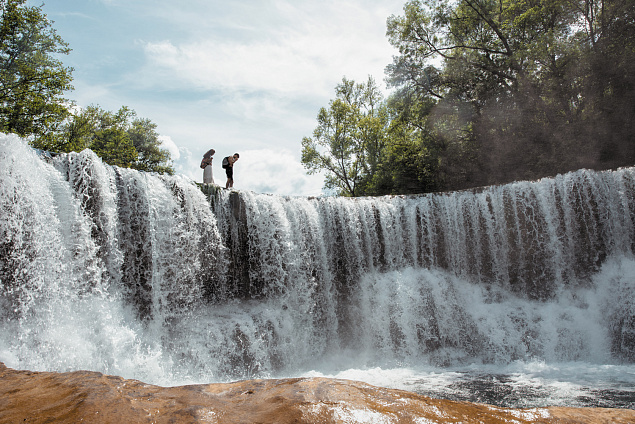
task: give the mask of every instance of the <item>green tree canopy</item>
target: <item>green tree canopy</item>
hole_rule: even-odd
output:
[[[59,152],[80,151],[87,148],[91,149],[107,163],[123,167],[129,167],[144,171],[174,174],[169,152],[161,147],[161,143],[156,132],[156,125],[149,119],[137,117],[136,112],[124,106],[120,108],[117,112],[107,111],[94,104],[84,109],[75,111],[60,127],[57,133],[47,141],[33,142],[34,147]]]
[[[114,127],[101,129],[94,134],[90,148],[107,163],[121,167],[130,167],[135,161],[137,157],[137,153],[126,131],[122,129]]]
[[[634,51],[635,2],[627,0],[415,0],[405,4],[403,16],[391,16],[388,21],[388,39],[400,52],[387,69],[390,85],[399,88],[399,93],[422,102],[435,101],[436,105],[424,119],[427,125],[445,140],[446,152],[455,151],[444,157],[448,169],[458,171],[447,158],[472,158],[475,162],[449,188],[457,188],[551,175],[582,167],[604,168],[635,163],[635,144],[633,138],[635,111],[634,81],[635,69]]]
[[[137,159],[133,162],[132,167],[142,171],[150,171],[170,174],[174,174],[174,170],[171,164],[171,157],[169,151],[161,147],[161,142],[158,134],[156,130],[157,125],[147,118],[135,118],[128,129],[127,133],[131,140],[138,154]]]
[[[405,3],[403,16],[391,16],[387,22],[387,37],[399,52],[387,69],[388,83],[395,91],[375,108],[365,109],[361,88],[346,80],[337,87],[337,98],[320,111],[314,136],[303,140],[303,162],[310,172],[327,171],[327,186],[349,196],[410,193],[467,188],[524,179],[533,179],[582,168],[604,169],[635,164],[635,2],[631,0],[411,0]]]
[[[135,112],[125,107],[114,113],[92,105],[81,111],[61,96],[64,92],[72,89],[72,68],[65,68],[57,56],[71,52],[68,45],[58,36],[41,8],[25,6],[26,0],[0,0],[0,132],[13,133],[29,138],[34,147],[57,152],[80,151],[88,147],[110,164],[142,170],[173,174],[170,155],[168,151],[160,147],[156,125],[148,119],[137,118]]]
[[[68,45],[58,36],[40,7],[25,7],[26,0],[0,0],[0,131],[7,133],[15,133],[21,136],[47,137],[52,129],[68,115],[67,107],[68,101],[62,97],[64,92],[71,89],[72,68],[64,67],[56,55],[70,53]]]
[[[302,162],[309,174],[325,171],[325,187],[336,190],[338,194],[352,197],[366,194],[365,187],[378,169],[385,142],[385,133],[387,125],[387,116],[382,105],[382,96],[373,79],[369,78],[367,82],[362,84],[344,78],[336,88],[336,98],[330,102],[329,109],[321,108],[317,118],[318,124],[313,133],[313,137],[304,137],[302,141]]]

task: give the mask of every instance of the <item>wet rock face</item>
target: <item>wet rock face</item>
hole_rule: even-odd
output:
[[[457,423],[635,423],[635,410],[584,408],[554,408],[508,409],[479,404],[433,399],[404,391],[381,388],[358,382],[323,378],[305,378],[274,380],[249,380],[232,383],[197,385],[165,388],[123,378],[85,371],[64,373],[17,371],[0,364],[0,423],[72,423],[83,422],[114,423],[277,423]]]

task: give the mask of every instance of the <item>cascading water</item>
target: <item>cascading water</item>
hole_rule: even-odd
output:
[[[0,360],[12,368],[61,371],[87,369],[163,385],[316,374],[352,378],[439,396],[521,407],[549,403],[634,407],[635,359],[635,220],[635,168],[604,172],[581,171],[535,182],[523,182],[471,191],[419,196],[350,199],[340,198],[293,198],[217,189],[205,194],[192,181],[106,166],[90,150],[43,160],[19,138],[0,135]],[[567,382],[552,380],[559,372]]]

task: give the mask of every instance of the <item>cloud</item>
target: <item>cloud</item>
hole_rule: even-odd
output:
[[[161,147],[167,150],[170,154],[174,162],[180,159],[181,153],[178,147],[171,138],[170,136],[161,135],[157,137],[161,143]]]
[[[195,157],[190,150],[186,147],[178,147],[178,159],[174,160],[174,169],[177,174],[182,174],[194,180],[197,180],[197,173],[196,171],[200,170],[200,159]],[[200,183],[202,180],[202,169],[201,171],[201,175],[198,180]]]
[[[243,188],[261,193],[296,196],[317,196],[322,194],[323,179],[322,175],[307,175],[303,166],[290,151],[284,150],[259,149],[239,152],[240,158],[234,171],[234,187]]]
[[[171,6],[156,8],[168,25],[188,35],[178,38],[168,37],[140,42],[146,59],[143,83],[146,88],[169,92],[192,93],[199,98],[193,115],[206,122],[205,132],[192,137],[205,142],[192,151],[204,153],[212,145],[224,155],[239,151],[242,156],[235,170],[236,188],[285,195],[318,195],[322,193],[323,175],[307,175],[299,160],[300,139],[312,133],[318,108],[327,105],[342,77],[364,82],[371,74],[382,88],[383,69],[390,61],[392,48],[385,37],[385,19],[402,8],[402,1],[380,2],[354,0],[339,2],[328,0],[323,2],[270,0],[259,2],[240,2],[225,6],[218,4],[200,5],[196,15],[186,9],[170,10]],[[181,160],[183,172],[197,181],[202,181],[202,172],[198,167],[199,157],[189,161]],[[218,159],[214,165],[215,182],[224,186],[225,176]]]
[[[365,80],[369,74],[381,80],[384,67],[388,64],[392,50],[385,37],[385,21],[387,17],[385,8],[361,2],[299,2],[278,1],[272,2],[275,10],[255,9],[246,12],[244,7],[231,8],[232,13],[247,13],[238,19],[228,11],[228,21],[224,26],[204,30],[200,27],[185,41],[162,40],[144,42],[143,47],[150,67],[161,72],[163,77],[184,88],[225,92],[268,92],[283,96],[311,96],[328,97],[342,77]],[[240,22],[242,28],[236,33],[236,22]],[[272,15],[267,19],[262,19],[262,15]],[[269,26],[262,28],[263,22]]]
[[[288,42],[256,42],[248,44],[239,44],[232,42],[205,41],[176,45],[169,41],[146,43],[145,50],[150,66],[164,70],[165,76],[184,89],[214,91],[222,93],[238,92],[245,98],[251,93],[271,93],[279,96],[290,95],[326,95],[333,87],[325,83],[325,65],[318,54],[302,50]]]
[[[137,78],[135,89],[171,99],[169,108],[184,108],[160,123],[162,134],[180,124],[179,134],[170,132],[177,145],[188,142],[194,152],[206,151],[210,140],[218,150],[235,145],[251,149],[259,149],[271,145],[295,151],[299,158],[300,140],[312,133],[319,108],[328,105],[328,101],[335,96],[335,87],[344,76],[362,82],[371,74],[382,88],[383,69],[390,61],[392,49],[385,37],[385,21],[390,12],[389,7],[399,11],[401,1],[375,2],[357,0],[338,2],[264,0],[260,2],[243,2],[199,4],[189,9],[166,3],[152,10],[160,15],[169,29],[163,37],[138,42],[147,61],[140,71],[144,78]],[[189,126],[201,128],[198,134],[188,134],[187,142],[184,135]],[[151,112],[148,116],[158,116],[161,112]]]
[[[84,19],[92,20],[93,21],[97,20],[96,18],[83,13],[77,12],[68,12],[64,13],[58,13],[57,16],[59,16],[63,18],[72,17],[76,17]]]

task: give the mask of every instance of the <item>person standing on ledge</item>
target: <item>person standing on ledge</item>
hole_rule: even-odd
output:
[[[215,153],[215,149],[211,149],[205,153],[200,166],[203,170],[204,168],[203,181],[204,184],[214,184],[212,169],[212,163],[213,157],[212,157]]]
[[[233,156],[229,156],[224,158],[222,163],[222,167],[226,170],[227,180],[226,185],[226,189],[233,187],[233,166],[235,162],[239,159],[239,154],[235,153]]]

